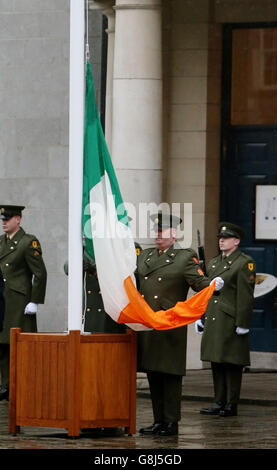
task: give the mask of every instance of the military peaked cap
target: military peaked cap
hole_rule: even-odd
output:
[[[22,214],[22,210],[24,210],[25,206],[9,205],[4,205],[0,206],[0,218],[4,220],[8,220],[14,216],[21,216]]]
[[[150,216],[150,218],[154,223],[154,228],[177,228],[177,227],[182,221],[183,220],[179,217],[174,215],[161,212],[156,213],[158,214],[154,214]]]
[[[234,237],[240,239],[244,238],[245,234],[244,230],[239,226],[235,224],[228,222],[221,222],[219,225],[219,229],[218,238],[227,238]]]

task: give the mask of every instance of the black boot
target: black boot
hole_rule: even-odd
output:
[[[237,416],[237,405],[235,404],[229,404],[231,403],[227,404],[226,405],[220,412],[219,415],[223,417],[233,416]]]
[[[5,399],[8,400],[9,398],[9,390],[7,386],[2,386],[1,384],[0,389],[0,401]]]
[[[139,433],[147,435],[151,435],[156,434],[163,428],[163,423],[158,422],[154,422],[153,424],[147,427],[139,429]]]
[[[211,407],[206,408],[202,408],[200,411],[201,414],[210,415],[217,415],[219,414],[221,410],[223,410],[225,405],[224,405],[221,403],[216,403],[216,402],[212,404]]]
[[[170,436],[177,435],[178,433],[178,422],[171,422],[170,423],[166,423],[163,427],[158,433],[159,436]]]

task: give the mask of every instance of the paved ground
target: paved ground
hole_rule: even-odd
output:
[[[185,378],[182,405],[182,420],[180,424],[178,437],[171,437],[161,438],[157,436],[151,437],[140,436],[138,432],[132,436],[126,436],[120,432],[115,436],[108,434],[97,438],[90,433],[84,433],[77,439],[71,439],[67,437],[65,430],[49,428],[23,427],[18,435],[14,436],[8,433],[8,401],[0,402],[0,450],[17,450],[52,450],[89,450],[93,452],[100,449],[104,452],[109,449],[121,451],[135,449],[141,453],[150,448],[156,451],[169,450],[176,452],[182,449],[212,449],[216,450],[229,449],[277,449],[277,373],[244,373],[239,416],[224,418],[216,416],[209,417],[200,415],[199,409],[209,403],[213,397],[211,375],[209,370],[190,371]],[[141,427],[152,423],[152,411],[148,391],[138,391],[137,404],[137,431]]]

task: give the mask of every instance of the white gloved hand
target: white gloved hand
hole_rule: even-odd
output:
[[[196,333],[202,335],[203,333],[204,326],[201,320],[202,319],[198,319],[197,321],[196,319],[195,325],[195,329]]]
[[[248,333],[249,331],[249,329],[246,329],[241,327],[237,327],[236,329],[236,333],[239,335],[243,335]]]
[[[224,280],[220,277],[217,277],[213,279],[210,283],[210,285],[215,281],[216,281],[215,284],[215,291],[218,291],[223,288],[224,284]]]
[[[39,306],[35,303],[31,302],[27,304],[25,308],[24,314],[28,314],[32,315],[37,313],[38,307]]]

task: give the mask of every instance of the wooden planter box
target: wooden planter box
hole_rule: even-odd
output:
[[[9,413],[9,432],[15,434],[20,431],[20,426],[41,426],[67,429],[69,436],[78,436],[81,428],[110,427],[124,427],[126,433],[131,434],[136,433],[136,334],[129,329],[126,334],[80,334],[80,330],[67,333],[22,333],[20,329],[14,327],[11,331],[10,346],[10,390]]]

